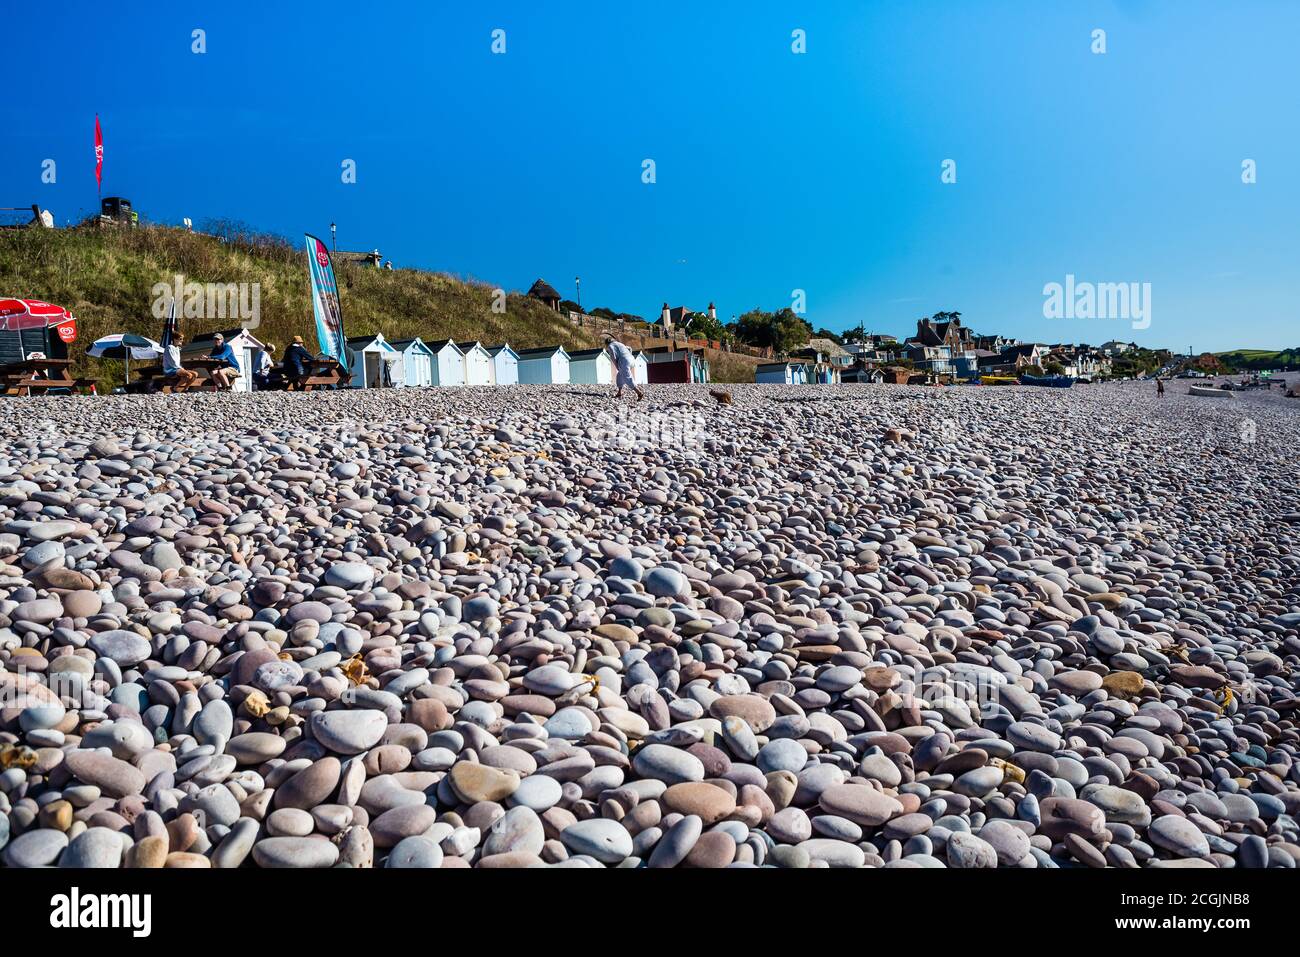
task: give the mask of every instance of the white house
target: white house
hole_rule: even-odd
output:
[[[523,384],[570,384],[570,368],[568,352],[561,346],[554,346],[535,349],[522,350],[517,353],[519,382]]]
[[[465,341],[456,344],[462,353],[464,365],[464,383],[471,386],[490,385],[495,384],[495,368],[492,356],[484,346],[478,341]]]
[[[441,386],[459,386],[465,384],[465,369],[463,355],[453,340],[439,340],[426,344],[434,356],[433,369],[433,384]]]
[[[224,337],[225,343],[232,348],[239,364],[240,376],[231,383],[231,390],[235,392],[253,392],[253,376],[256,366],[257,355],[264,347],[263,343],[251,334],[248,329],[240,328],[220,332]],[[212,351],[213,341],[218,332],[193,337],[182,349],[182,360],[206,356]]]
[[[354,388],[375,388],[399,385],[401,381],[402,354],[379,334],[346,339],[351,377],[350,385]]]
[[[492,356],[494,365],[494,382],[498,385],[517,385],[519,381],[519,356],[507,343],[496,346],[488,347],[488,352]]]
[[[758,365],[755,372],[755,383],[805,384],[807,380],[806,375],[806,368],[802,363],[788,362],[772,362]]]
[[[570,382],[576,384],[612,384],[614,380],[614,367],[607,350],[602,348],[573,351],[569,354]]]
[[[433,384],[433,369],[434,355],[419,337],[395,341],[390,344],[402,354],[400,384],[408,386],[429,386]]]

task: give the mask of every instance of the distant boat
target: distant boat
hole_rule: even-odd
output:
[[[1228,390],[1208,386],[1190,385],[1188,394],[1198,396],[1216,398],[1232,398],[1232,392]]]
[[[1061,375],[1045,376],[1024,375],[1020,376],[1020,385],[1062,388],[1068,388],[1073,385],[1074,381],[1072,377]]]
[[[1009,385],[1016,385],[1018,380],[1012,376],[1002,376],[983,374],[976,379],[977,383],[986,386]]]

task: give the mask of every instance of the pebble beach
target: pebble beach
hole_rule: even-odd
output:
[[[698,386],[651,386],[639,405],[598,386],[8,399],[0,419],[0,868],[160,868],[770,867],[785,868],[1282,868],[1300,865],[1300,494],[1300,401],[1265,392],[1201,400],[1176,381],[1162,399],[1151,382],[1060,389],[729,386],[730,405]]]

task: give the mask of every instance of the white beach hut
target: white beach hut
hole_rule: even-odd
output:
[[[433,369],[434,355],[419,337],[394,341],[390,344],[402,354],[400,384],[407,386],[429,386],[433,384]]]
[[[495,368],[492,356],[484,346],[478,341],[457,342],[457,347],[462,351],[464,364],[464,383],[471,386],[490,385],[495,384]]]
[[[220,331],[226,342],[233,350],[239,364],[240,376],[231,383],[231,392],[252,392],[254,387],[253,377],[258,353],[264,348],[264,344],[245,328]],[[206,356],[211,352],[217,332],[197,336],[186,342],[182,350],[182,364],[186,359]]]
[[[453,340],[439,340],[426,344],[434,356],[433,367],[433,384],[443,386],[459,386],[465,384],[463,355]]]
[[[758,365],[755,372],[755,383],[802,384],[805,380],[802,364],[790,362],[772,362]]]
[[[639,350],[634,355],[634,383],[638,385],[643,385],[648,384],[648,376],[647,369],[648,363],[644,352]]]
[[[519,382],[523,384],[570,384],[569,355],[562,346],[555,346],[517,351]]]
[[[347,339],[351,376],[350,385],[354,388],[374,388],[395,386],[401,383],[402,354],[379,334],[369,336],[353,337]]]
[[[518,370],[519,356],[507,343],[496,346],[488,347],[488,352],[492,356],[494,365],[494,382],[498,385],[517,385],[519,381],[519,374]]]
[[[613,364],[605,348],[573,351],[569,353],[570,367],[570,382],[576,384],[612,384],[614,380],[614,371]]]

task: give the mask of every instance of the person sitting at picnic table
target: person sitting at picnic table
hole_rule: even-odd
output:
[[[285,378],[295,384],[300,384],[309,375],[310,367],[313,357],[303,344],[303,338],[299,336],[294,336],[293,340],[286,350],[281,366]]]
[[[256,389],[263,390],[270,388],[274,369],[273,355],[275,348],[274,344],[268,343],[258,351],[256,366],[253,376]]]
[[[171,343],[163,351],[163,372],[166,377],[174,379],[177,386],[186,389],[192,386],[198,378],[198,374],[183,367],[181,361],[181,347],[185,341],[182,333],[176,333],[172,336]]]
[[[210,376],[220,390],[230,390],[232,378],[237,378],[240,374],[240,367],[233,348],[225,342],[223,334],[217,333],[213,338],[213,345],[209,358],[222,361],[224,365],[214,368],[210,372]]]

